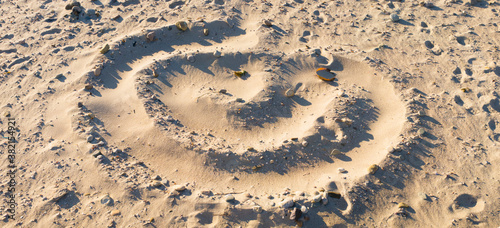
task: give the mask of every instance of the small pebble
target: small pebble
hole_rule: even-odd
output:
[[[149,42],[153,42],[155,38],[155,32],[153,31],[146,34],[146,40]]]
[[[173,186],[173,189],[178,192],[180,192],[186,190],[186,186],[184,185],[177,185]]]
[[[93,89],[93,85],[89,84],[87,86],[86,84],[84,88],[85,90],[89,90]]]
[[[222,53],[221,52],[216,50],[217,51],[214,51],[213,55],[217,58],[221,57]]]
[[[430,41],[425,41],[424,43],[427,48],[432,49],[434,46],[434,44]]]
[[[267,20],[264,20],[264,25],[268,27],[271,27],[272,25],[271,21]]]
[[[374,164],[370,166],[369,166],[368,170],[369,174],[373,175],[379,168],[379,166],[375,164]]]
[[[182,31],[186,31],[188,28],[188,26],[186,22],[184,21],[177,21],[179,22],[175,22],[177,23],[175,24],[178,29]]]
[[[117,216],[121,214],[122,213],[118,210],[113,210],[111,213],[112,216]]]
[[[225,201],[228,202],[234,201],[235,199],[235,197],[231,194],[227,194],[225,197]]]
[[[420,128],[417,132],[417,133],[419,136],[423,136],[426,132],[423,128]]]
[[[400,20],[399,16],[395,13],[394,13],[390,15],[392,21],[394,22],[398,22]]]

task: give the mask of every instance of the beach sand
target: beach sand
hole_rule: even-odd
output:
[[[122,0],[70,1],[0,0],[0,120],[2,140],[0,156],[1,227],[455,227],[500,227],[500,126],[500,3],[496,1],[398,1],[230,0]],[[331,81],[322,80],[319,76],[336,78]]]

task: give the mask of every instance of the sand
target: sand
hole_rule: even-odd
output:
[[[2,140],[0,155],[1,227],[500,227],[499,173],[500,61],[499,3],[495,1],[290,1],[188,1],[138,0],[68,1],[0,0],[0,120]],[[315,72],[326,67],[336,79],[324,82]],[[329,72],[321,71],[321,77],[328,77]]]

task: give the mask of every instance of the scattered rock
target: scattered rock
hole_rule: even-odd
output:
[[[100,75],[102,71],[102,65],[100,65],[95,68],[93,74],[94,72],[94,76],[100,76]]]
[[[65,7],[66,10],[72,10],[73,6],[72,4],[67,4]]]
[[[182,31],[186,31],[188,28],[188,26],[186,22],[184,21],[177,21],[179,22],[175,22],[177,23],[175,24],[178,29]]]
[[[320,194],[315,195],[313,196],[311,201],[314,203],[317,203],[321,201],[322,197],[322,195]]]
[[[219,93],[224,94],[228,93],[227,92],[227,90],[226,89],[223,89],[219,90]]]
[[[426,132],[425,129],[421,128],[419,129],[418,129],[417,133],[419,136],[423,136]]]
[[[341,173],[345,173],[348,171],[343,168],[338,168],[338,172]]]
[[[398,208],[409,208],[410,206],[405,203],[402,202],[398,204]]]
[[[236,71],[232,72],[237,76],[240,77],[244,76],[247,72],[245,70],[239,70],[241,71]]]
[[[303,141],[302,144],[303,147],[307,147],[308,146],[308,142],[307,141]]]
[[[87,90],[92,90],[93,89],[93,85],[89,84],[85,85],[84,89]]]
[[[286,89],[285,96],[290,98],[294,96],[295,94],[295,92],[293,88],[291,88],[287,90]]]
[[[227,202],[231,202],[235,200],[235,197],[231,194],[227,194],[225,197],[225,201]]]
[[[422,22],[420,23],[421,27],[425,28],[429,26],[424,22]]]
[[[329,202],[327,197],[325,196],[326,197],[322,197],[321,201],[323,205],[327,205],[328,203]]]
[[[94,136],[90,135],[87,137],[87,142],[92,142],[94,140]]]
[[[373,175],[379,168],[380,167],[376,164],[372,164],[374,165],[369,166],[368,170],[369,174]]]
[[[118,210],[113,210],[111,213],[112,216],[117,216],[121,214],[122,213]]]
[[[172,187],[174,188],[173,189],[178,192],[182,192],[182,191],[186,190],[186,186],[184,185],[176,185]]]
[[[106,195],[102,197],[100,201],[102,205],[103,204],[109,206],[112,204],[112,198],[108,195]]]
[[[399,14],[393,13],[390,15],[391,20],[394,22],[398,22],[400,19],[401,18],[397,15]]]
[[[206,36],[210,35],[209,34],[209,32],[208,28],[206,28],[203,30],[203,34]]]
[[[109,51],[110,47],[109,44],[106,44],[100,51],[101,54],[105,54]]]
[[[434,44],[430,41],[425,41],[424,43],[427,48],[432,49],[434,46]]]
[[[192,63],[194,63],[196,60],[194,56],[195,55],[189,55],[187,58],[188,61]]]
[[[217,51],[214,51],[213,55],[217,58],[221,57],[221,52],[216,50]]]
[[[306,206],[302,205],[301,208],[301,210],[304,214],[308,212],[308,210]]]
[[[155,32],[153,31],[146,34],[146,40],[149,42],[153,42],[155,39]]]
[[[264,20],[264,25],[268,27],[272,27],[272,25],[271,21],[267,20]]]
[[[83,107],[83,103],[82,102],[78,102],[77,104],[78,108],[79,108]]]

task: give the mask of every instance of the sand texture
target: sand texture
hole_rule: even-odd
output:
[[[337,0],[333,1],[297,0],[210,0],[204,1],[182,0],[0,0],[0,174],[0,227],[367,227],[500,227],[500,2],[448,0],[422,1]]]

